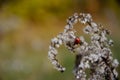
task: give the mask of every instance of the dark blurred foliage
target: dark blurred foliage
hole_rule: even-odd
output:
[[[4,6],[5,5],[9,4],[10,3],[14,3],[20,1],[18,0],[0,0],[0,8]]]
[[[120,7],[120,0],[116,0],[119,5]]]

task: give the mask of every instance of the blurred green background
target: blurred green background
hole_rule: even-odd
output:
[[[55,37],[58,33],[63,31],[64,27],[66,24],[66,19],[70,16],[74,14],[76,12],[80,13],[81,12],[89,13],[93,16],[93,20],[98,23],[103,24],[106,28],[110,29],[112,33],[110,37],[114,40],[114,46],[111,48],[113,53],[114,58],[116,58],[120,61],[120,0],[44,0],[0,0],[0,80],[74,80],[74,77],[72,71],[74,66],[75,56],[68,51],[62,46],[59,50],[58,58],[60,61],[67,69],[64,73],[59,73],[61,72],[56,71],[50,63],[47,56],[48,48],[51,38]],[[79,31],[79,35],[82,35],[87,36],[82,33],[83,25],[78,25],[75,28]],[[119,73],[119,77],[120,75],[120,65],[117,70]]]

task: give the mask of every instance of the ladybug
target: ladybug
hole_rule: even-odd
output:
[[[80,38],[76,37],[74,41],[75,46],[77,44],[81,44],[81,42]]]

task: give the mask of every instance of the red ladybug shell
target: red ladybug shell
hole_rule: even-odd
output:
[[[76,44],[80,44],[81,40],[80,42],[80,38],[77,37],[77,39],[76,37],[74,43]]]

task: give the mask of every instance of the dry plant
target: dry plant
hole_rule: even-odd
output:
[[[116,68],[119,64],[117,60],[118,59],[113,59],[112,54],[110,47],[113,46],[113,40],[105,36],[110,35],[110,31],[107,29],[103,28],[103,26],[99,24],[96,24],[92,19],[91,15],[89,14],[80,13],[80,14],[75,13],[75,14],[67,19],[67,24],[63,32],[58,34],[57,37],[56,37],[51,40],[51,44],[49,47],[48,55],[49,59],[54,66],[58,71],[64,72],[65,70],[65,68],[59,63],[57,58],[56,57],[57,53],[58,54],[57,48],[61,47],[59,46],[63,44],[64,44],[66,48],[72,52],[73,53],[77,53],[76,56],[75,66],[73,72],[75,76],[76,80],[118,80],[118,74],[116,70]],[[85,24],[85,29],[84,27],[83,32],[89,35],[91,40],[89,43],[85,41],[84,37],[80,36],[81,37],[77,37],[75,34],[76,30],[74,28],[74,24],[78,23],[76,22],[79,22],[83,24]]]

